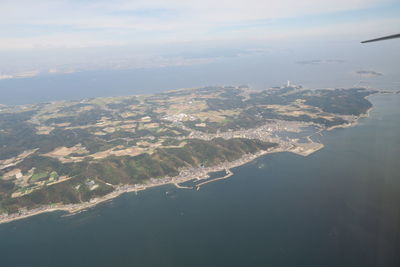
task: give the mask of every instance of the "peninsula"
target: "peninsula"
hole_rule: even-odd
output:
[[[0,223],[54,210],[78,211],[115,197],[125,192],[142,190],[151,187],[170,183],[180,187],[180,183],[194,179],[199,181],[195,188],[207,183],[208,173],[226,170],[226,178],[232,174],[229,169],[246,163],[264,154],[287,151],[306,156],[323,147],[317,140],[322,131],[352,125],[373,106],[365,97],[377,92],[363,88],[309,90],[300,86],[288,85],[259,91],[253,90],[246,86],[207,87],[192,89],[183,89],[150,95],[85,99],[77,101],[64,101],[18,106],[0,106]]]

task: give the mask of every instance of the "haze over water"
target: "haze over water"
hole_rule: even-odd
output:
[[[171,66],[144,68],[116,69],[108,69],[76,72],[67,74],[44,74],[29,78],[6,79],[0,80],[0,104],[13,105],[39,103],[59,100],[78,100],[84,98],[133,95],[138,94],[152,94],[174,89],[183,88],[201,87],[213,85],[231,85],[238,86],[242,84],[248,84],[251,88],[259,90],[282,85],[289,80],[294,84],[313,89],[360,86],[393,90],[400,90],[398,59],[400,55],[396,43],[388,42],[373,46],[362,46],[356,41],[348,41],[336,45],[321,43],[297,43],[285,42],[280,45],[281,49],[261,52],[254,52],[246,54],[233,54],[229,56],[220,55],[221,51],[215,55],[211,51],[205,50],[201,57],[195,53],[203,50],[193,48],[187,57],[191,58],[197,56],[203,59],[209,59],[211,62],[180,66]],[[359,75],[356,71],[375,71],[377,76]],[[268,45],[264,45],[262,49],[268,49]]]
[[[235,175],[228,179],[208,184],[198,191],[178,189],[168,185],[137,193],[128,193],[118,198],[73,216],[65,216],[60,212],[45,214],[19,221],[0,225],[0,242],[1,266],[90,266],[281,266],[399,266],[399,226],[400,180],[399,176],[400,140],[400,95],[380,95],[369,98],[375,104],[369,118],[362,119],[357,127],[335,130],[325,133],[321,140],[327,147],[307,157],[303,157],[288,153],[271,154],[233,170]]]

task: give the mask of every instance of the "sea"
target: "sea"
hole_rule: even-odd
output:
[[[204,185],[200,190],[178,189],[171,185],[162,186],[135,193],[126,193],[119,197],[74,215],[68,215],[63,212],[52,212],[0,225],[0,266],[107,266],[174,267],[271,266],[275,267],[286,266],[306,267],[317,266],[363,267],[372,266],[392,267],[400,264],[400,94],[373,95],[370,99],[374,106],[368,118],[362,118],[357,126],[324,132],[320,139],[326,147],[306,157],[288,153],[278,153],[266,155],[247,164],[233,169],[234,175],[229,178]]]

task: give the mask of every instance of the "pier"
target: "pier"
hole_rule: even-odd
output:
[[[199,190],[201,186],[209,183],[224,179],[228,178],[233,175],[233,172],[229,169],[225,169],[226,175],[222,177],[216,178],[211,180],[205,181],[196,185],[195,186],[196,190]]]

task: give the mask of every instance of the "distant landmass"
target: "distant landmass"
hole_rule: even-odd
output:
[[[324,130],[352,125],[373,106],[365,97],[377,92],[363,88],[311,90],[289,84],[257,92],[245,86],[208,87],[193,89],[183,89],[150,95],[86,99],[78,101],[65,101],[19,106],[0,106],[0,223],[52,210],[63,210],[74,212],[119,195],[123,192],[141,190],[153,186],[171,183],[179,187],[188,188],[179,183],[190,180],[195,180],[193,188],[200,188],[210,172],[225,170],[227,178],[231,173],[229,169],[247,162],[267,153],[287,151],[306,156],[324,146],[314,139]]]

